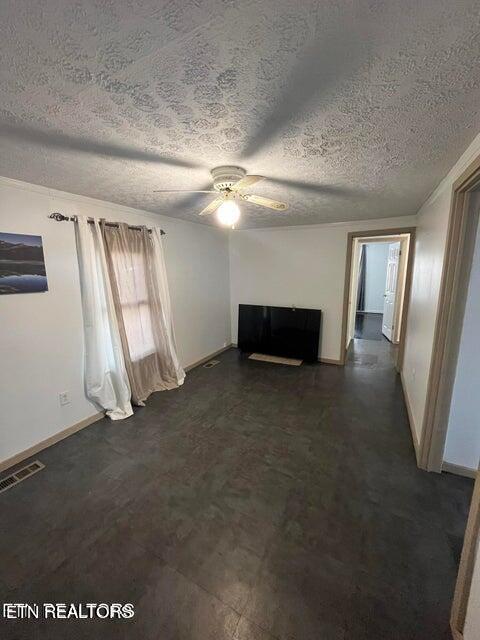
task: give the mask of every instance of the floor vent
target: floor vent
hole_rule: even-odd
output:
[[[40,461],[36,460],[28,465],[16,471],[8,476],[4,478],[0,479],[0,493],[7,490],[22,481],[39,471],[46,467]]]
[[[212,360],[203,365],[204,368],[211,368],[219,364],[221,362],[218,360]]]

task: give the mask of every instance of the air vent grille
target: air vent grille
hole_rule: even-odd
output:
[[[39,461],[37,460],[19,469],[10,475],[0,479],[0,493],[7,490],[22,481],[39,471],[46,467]]]
[[[219,364],[221,362],[218,360],[212,360],[203,365],[204,368],[211,368]]]

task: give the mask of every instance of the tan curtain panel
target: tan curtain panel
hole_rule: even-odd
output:
[[[146,227],[134,230],[121,222],[118,227],[102,225],[103,232],[115,306],[125,359],[125,363],[132,393],[132,402],[141,406],[152,392],[174,388],[183,382],[183,370],[179,369],[176,353],[172,347],[171,327],[166,325],[168,316],[162,308],[162,292],[159,287],[156,260],[156,254],[153,241]],[[163,306],[169,306],[169,301],[163,300]]]

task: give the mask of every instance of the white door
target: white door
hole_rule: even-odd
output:
[[[398,272],[400,253],[400,242],[396,242],[389,245],[384,301],[382,328],[383,335],[392,341],[394,333],[395,303],[397,283],[398,279]]]

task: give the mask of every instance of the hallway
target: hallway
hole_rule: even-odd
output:
[[[374,338],[370,339],[356,338],[353,341],[348,353],[347,361],[347,365],[370,367],[371,368],[385,368],[390,371],[394,370],[398,348],[398,345],[393,345],[382,335],[380,339]]]
[[[469,479],[421,472],[416,468],[400,381],[393,368],[388,341],[356,340],[346,367],[317,364],[291,367],[251,361],[232,349],[219,356],[220,364],[210,369],[199,367],[190,372],[182,389],[156,394],[130,419],[120,424],[103,420],[37,455],[47,468],[31,479],[0,495],[2,572],[0,578],[1,599],[7,602],[133,602],[136,616],[131,620],[58,620],[36,621],[5,622],[1,639],[120,638],[149,640],[447,640],[449,612],[472,486]]]
[[[368,312],[357,311],[355,318],[355,330],[354,337],[356,338],[370,340],[383,340],[382,331],[382,324],[383,314],[377,313],[366,313]]]

